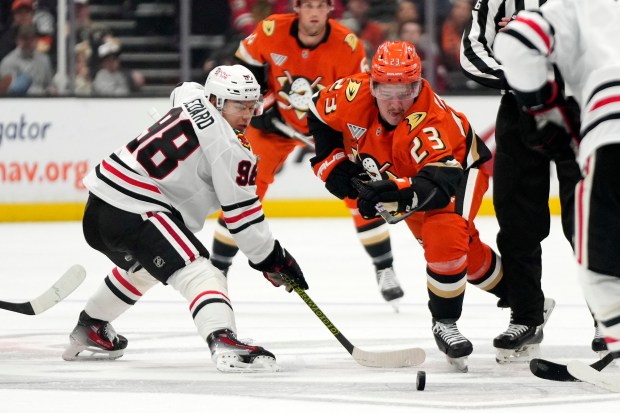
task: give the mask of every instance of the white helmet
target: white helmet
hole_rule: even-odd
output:
[[[262,98],[259,85],[251,71],[245,67],[239,64],[231,66],[216,66],[208,75],[204,88],[205,95],[208,99],[213,95],[216,99],[215,107],[221,112],[226,99],[240,101],[257,101],[256,115],[262,114]]]

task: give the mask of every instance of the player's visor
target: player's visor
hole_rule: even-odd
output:
[[[404,84],[391,84],[372,82],[371,87],[372,95],[377,99],[383,100],[400,101],[415,99],[419,93],[421,85],[421,81],[419,80],[415,82]]]
[[[245,101],[227,100],[227,101],[222,110],[222,112],[232,115],[241,115],[247,111],[253,114],[251,116],[258,116],[262,115],[263,111],[263,99],[261,95],[258,100]]]

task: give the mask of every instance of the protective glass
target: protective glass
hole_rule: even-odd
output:
[[[372,82],[371,87],[372,95],[377,99],[383,100],[400,101],[415,99],[419,93],[421,85],[421,81],[419,80],[415,82],[404,84],[391,84]]]

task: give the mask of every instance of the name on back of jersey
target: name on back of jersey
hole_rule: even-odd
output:
[[[213,124],[214,123],[214,119],[203,103],[202,99],[198,98],[188,102],[183,103],[191,118],[195,123],[197,127],[201,130]]]

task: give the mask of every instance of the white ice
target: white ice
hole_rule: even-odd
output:
[[[396,271],[406,292],[398,315],[379,296],[370,261],[357,241],[350,219],[271,219],[272,230],[302,266],[310,286],[309,296],[352,343],[365,350],[376,351],[419,346],[427,351],[427,360],[420,367],[384,370],[359,366],[298,296],[272,287],[260,274],[250,269],[244,256],[238,255],[229,275],[229,292],[234,306],[240,338],[250,337],[276,354],[281,372],[266,374],[224,374],[217,371],[211,361],[206,344],[197,336],[186,302],[172,289],[159,284],[137,304],[113,323],[116,330],[126,336],[130,342],[123,359],[106,362],[64,362],[60,356],[80,311],[111,268],[110,262],[84,244],[80,223],[0,224],[0,300],[25,301],[41,293],[75,262],[84,265],[88,272],[87,280],[67,299],[39,316],[28,316],[0,310],[0,412],[218,412],[327,412],[452,412],[456,410],[501,412],[594,411],[618,411],[620,396],[587,384],[545,381],[530,374],[527,364],[496,365],[491,339],[506,328],[510,311],[497,308],[495,298],[468,285],[460,329],[474,344],[474,353],[469,359],[469,373],[455,373],[435,346],[430,327],[423,256],[420,248],[402,223],[391,227]],[[589,348],[595,330],[576,279],[576,270],[569,245],[563,237],[558,217],[553,217],[550,237],[543,243],[544,265],[543,286],[547,295],[556,299],[557,305],[545,329],[542,357],[563,363],[575,358],[590,363],[598,358]],[[476,220],[484,241],[494,246],[497,227],[495,217],[480,217]],[[425,391],[415,391],[416,371],[426,370],[427,382]],[[209,221],[199,236],[210,249],[213,221]],[[616,375],[620,369],[616,366],[605,369]]]

